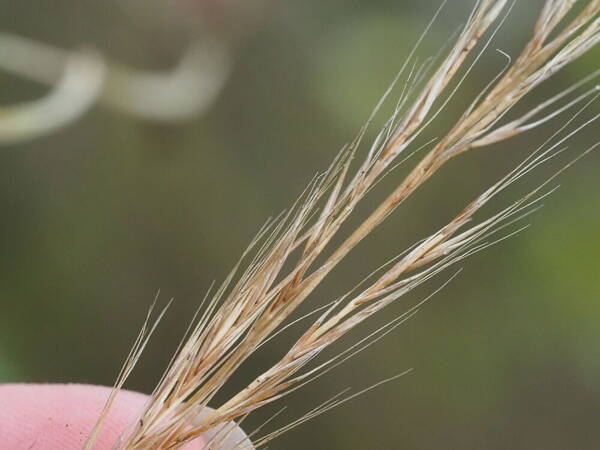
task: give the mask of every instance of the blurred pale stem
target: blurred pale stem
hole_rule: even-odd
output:
[[[7,143],[39,136],[66,125],[79,117],[97,101],[128,114],[147,120],[170,122],[185,120],[201,114],[209,108],[221,90],[230,70],[229,52],[219,43],[207,40],[194,42],[171,71],[163,73],[146,72],[115,64],[107,64],[96,51],[95,61],[91,61],[91,52],[82,57],[83,52],[69,52],[46,44],[5,33],[0,33],[0,69],[30,80],[48,85],[53,89],[47,97],[27,104],[0,107],[0,143]]]

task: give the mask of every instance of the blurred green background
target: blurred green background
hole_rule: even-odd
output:
[[[438,5],[440,0],[292,2],[225,0],[113,0],[45,2],[1,0],[0,30],[72,50],[84,44],[125,65],[157,70],[170,68],[191,39],[214,39],[229,48],[234,66],[214,104],[204,114],[176,124],[152,123],[98,105],[78,121],[46,137],[0,148],[0,381],[112,383],[158,289],[163,300],[176,299],[127,386],[147,393],[153,388],[211,280],[221,280],[264,220],[288,206],[316,171],[325,168],[340,147],[351,139],[395,74]],[[274,449],[597,449],[600,405],[600,197],[597,192],[600,157],[596,152],[560,177],[561,187],[529,221],[533,226],[517,236],[464,262],[465,271],[420,311],[412,320],[360,355],[282,402],[289,407],[277,422],[285,424],[346,387],[359,389],[413,367],[413,373],[368,393],[272,442]],[[332,299],[411,242],[432,232],[469,200],[500,177],[563,122],[564,116],[531,134],[454,160],[351,254],[310,300],[314,306]],[[432,135],[441,134],[464,105],[505,64],[495,47],[515,55],[526,41],[541,0],[520,2]],[[473,1],[450,1],[421,48],[422,59],[436,52],[466,17]],[[596,49],[540,89],[521,108],[551,94],[598,68],[600,53]],[[36,99],[47,88],[0,71],[0,104]],[[337,345],[339,350],[424,297],[442,283],[442,277],[398,303]],[[295,327],[263,353],[227,389],[226,395],[283,352],[302,327]],[[407,171],[408,165],[391,174],[357,215],[365,214]],[[593,126],[574,138],[568,159],[599,138]],[[514,188],[504,200],[515,198],[552,172],[550,166]],[[249,430],[269,416],[267,410],[248,420]]]

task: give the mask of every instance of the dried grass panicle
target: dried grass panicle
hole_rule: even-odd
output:
[[[400,157],[412,151],[415,141],[452,99],[509,14],[515,3],[504,0],[478,0],[455,42],[434,71],[430,61],[418,68],[412,51],[386,96],[399,91],[395,110],[369,148],[362,163],[354,162],[366,131],[381,103],[352,143],[343,149],[324,173],[315,177],[290,210],[266,224],[222,285],[211,295],[154,392],[140,419],[118,447],[126,449],[164,449],[180,447],[210,429],[233,420],[240,421],[255,410],[292,392],[377,340],[414,313],[414,307],[342,353],[313,367],[306,367],[321,351],[367,318],[453,264],[513,233],[491,237],[536,207],[549,180],[509,206],[475,223],[474,214],[510,185],[559,153],[568,138],[594,121],[597,115],[577,126],[574,121],[597,96],[595,87],[557,107],[558,102],[596,78],[597,72],[538,105],[520,117],[503,124],[502,119],[527,94],[566,65],[578,58],[600,41],[600,0],[585,1],[578,14],[573,14],[576,1],[546,0],[528,43],[514,62],[506,53],[507,64],[472,103],[443,138],[427,144],[431,148],[402,181],[338,247],[325,254],[328,245],[360,201],[392,169]],[[488,146],[534,128],[578,104],[577,113],[512,171],[476,198],[445,225],[384,266],[339,299],[318,310],[320,314],[283,357],[234,396],[197,422],[198,415],[246,360],[281,328],[284,322],[334,268],[362,240],[400,204],[452,158],[471,149]],[[261,446],[279,434],[346,400],[338,395],[291,424],[254,440],[254,445]],[[124,372],[128,372],[145,344],[143,336]]]

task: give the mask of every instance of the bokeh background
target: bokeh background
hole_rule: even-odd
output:
[[[90,46],[119,63],[150,70],[169,69],[192,39],[210,39],[228,48],[233,67],[214,103],[204,113],[177,123],[150,123],[98,104],[79,120],[47,136],[0,148],[0,381],[112,383],[158,289],[162,300],[176,299],[127,386],[147,393],[155,385],[211,280],[221,281],[262,222],[286,207],[315,172],[324,168],[342,145],[351,139],[395,74],[440,0],[291,2],[227,0],[114,0],[45,2],[1,0],[0,30],[66,49]],[[412,367],[413,373],[370,392],[285,435],[270,445],[276,449],[592,449],[600,442],[600,262],[600,198],[598,191],[600,156],[596,152],[559,178],[562,186],[532,218],[530,229],[464,262],[464,272],[405,325],[363,353],[284,401],[289,409],[278,419],[281,426],[348,386],[358,390]],[[352,253],[310,300],[313,306],[332,299],[383,262],[448,220],[460,207],[512,167],[565,120],[564,116],[531,134],[454,160]],[[525,42],[541,1],[520,2],[432,134],[444,132],[465,104],[505,63],[495,47],[514,55]],[[422,59],[435,53],[464,20],[473,2],[456,0],[449,3],[421,48]],[[540,89],[528,100],[530,105],[598,68],[600,53],[596,49]],[[0,71],[0,105],[39,98],[48,87]],[[406,298],[337,345],[341,349],[434,290],[444,281],[443,276]],[[281,353],[302,328],[296,327],[259,355],[226,390],[224,397]],[[511,201],[560,166],[560,159],[518,185],[501,201]],[[406,165],[389,176],[357,214],[364,215],[407,170]],[[597,127],[591,127],[573,139],[567,159],[598,139]],[[269,416],[266,410],[247,420],[250,429]]]

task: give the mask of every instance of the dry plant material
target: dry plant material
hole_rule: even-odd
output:
[[[334,249],[326,252],[329,243],[364,196],[403,158],[412,153],[415,141],[451,100],[508,15],[514,4],[506,0],[478,0],[451,49],[432,72],[433,60],[418,67],[412,51],[394,82],[400,93],[394,112],[355,169],[352,163],[373,115],[352,143],[341,151],[326,172],[315,177],[291,209],[265,225],[226,280],[206,302],[138,421],[117,447],[124,449],[176,449],[217,426],[244,419],[249,413],[290,393],[339,364],[398,326],[416,311],[412,309],[339,354],[311,368],[307,366],[320,352],[367,318],[458,261],[496,242],[488,238],[530,211],[541,198],[550,179],[514,203],[487,218],[474,222],[474,213],[517,180],[558,154],[567,138],[593,122],[597,115],[570,130],[572,122],[596,97],[596,87],[558,107],[557,102],[598,76],[596,72],[512,121],[500,124],[507,112],[538,85],[593,47],[600,38],[600,0],[581,2],[566,0],[547,0],[541,11],[528,44],[513,62],[509,56],[505,68],[482,91],[444,137],[428,144],[430,150],[379,206]],[[471,202],[448,223],[381,268],[342,297],[317,310],[320,314],[279,361],[236,394],[197,421],[202,411],[238,369],[262,345],[286,327],[283,323],[349,252],[450,159],[469,150],[490,145],[530,130],[572,107],[584,104],[575,116],[513,170]],[[254,439],[253,445],[259,447],[291,428],[349,399],[337,396],[287,426]],[[117,385],[118,391],[146,343],[144,329]],[[219,448],[219,439],[214,439],[208,447]],[[583,2],[576,15],[572,9]],[[237,447],[248,448],[242,441]]]
[[[141,119],[164,122],[174,122],[189,119],[205,112],[221,91],[230,69],[230,55],[223,45],[213,41],[195,41],[182,56],[178,64],[168,73],[144,71],[108,62],[100,52],[88,50],[68,51],[19,36],[0,32],[0,69],[51,87],[50,93],[40,99],[9,106],[0,105],[0,145],[29,140],[55,131],[77,120],[98,102]]]

